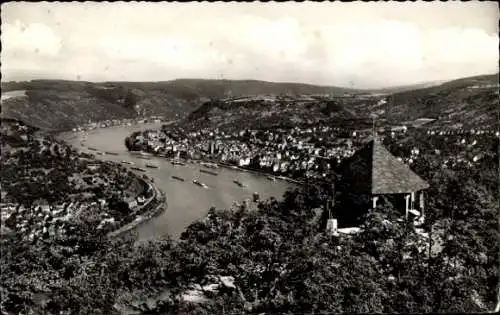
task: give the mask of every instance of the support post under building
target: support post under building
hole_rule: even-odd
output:
[[[379,197],[377,196],[373,196],[372,199],[372,208],[375,209],[376,209],[377,203]]]
[[[424,216],[424,207],[425,209],[424,204],[424,193],[422,190],[420,193],[420,204],[421,216]]]
[[[408,195],[405,195],[405,218],[408,219],[408,215],[410,203],[410,197],[412,196]]]

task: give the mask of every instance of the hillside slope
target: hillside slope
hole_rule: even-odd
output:
[[[90,122],[116,119],[133,118],[139,116],[161,115],[174,118],[177,113],[171,104],[180,103],[189,110],[193,109],[183,104],[183,100],[172,99],[160,92],[155,91],[151,92],[133,87],[129,87],[119,84],[80,82],[70,81],[35,80],[30,82],[12,83],[2,83],[2,117],[17,119],[44,129],[67,129]],[[19,93],[14,97],[8,97],[17,90],[25,93]]]
[[[253,97],[251,98],[244,98],[213,101],[207,102],[188,116],[184,123],[188,127],[206,127],[210,126],[224,128],[237,126],[239,128],[266,128],[313,124],[321,122],[328,122],[336,125],[354,121],[358,124],[363,123],[359,120],[360,116],[352,110],[352,102],[342,98],[327,98],[319,97],[315,98],[309,97]]]
[[[396,122],[410,121],[421,118],[429,118],[436,119],[434,124],[441,127],[457,127],[462,126],[466,128],[486,127],[498,124],[499,98],[499,74],[465,78],[446,82],[437,86],[395,93],[387,98],[387,103],[381,106],[372,106],[364,104],[354,109],[359,112],[374,112],[382,110],[386,112],[380,117]]]
[[[373,114],[377,116],[377,125],[409,123],[418,119],[427,118],[436,119],[430,126],[446,128],[454,127],[475,128],[479,127],[484,128],[494,127],[498,122],[498,74],[464,78],[447,82],[422,85],[412,90],[405,90],[411,87],[402,87],[391,90],[350,93],[352,95],[313,97],[292,96],[288,97],[273,97],[235,98],[218,101],[207,102],[188,117],[186,122],[193,127],[210,125],[218,127],[243,126],[258,126],[263,129],[274,126],[326,123],[333,126],[348,126],[358,129],[370,128]]]
[[[177,118],[185,116],[200,106],[203,102],[228,96],[240,96],[269,94],[274,95],[320,94],[331,93],[337,94],[355,90],[333,87],[324,87],[304,84],[284,83],[274,83],[261,81],[247,80],[236,81],[220,80],[181,79],[172,81],[158,82],[111,82],[97,83],[74,81],[48,80],[34,80],[27,82],[2,82],[2,117],[22,120],[31,125],[46,129],[66,129],[91,121],[96,121],[112,119],[131,118],[137,116],[163,116],[167,118]],[[4,97],[4,92],[17,94],[11,97]]]
[[[69,129],[78,125],[90,122],[146,116],[159,115],[169,117],[175,117],[193,109],[197,106],[197,101],[173,97],[161,89],[145,90],[139,86],[129,86],[124,84],[102,83],[95,83],[68,81],[39,80],[14,84],[10,83],[2,84],[2,117],[17,119],[44,129]],[[3,97],[11,91],[25,91],[24,95],[13,97]]]
[[[385,112],[380,118],[399,123],[420,118],[439,118],[439,124],[450,125],[461,123],[468,125],[495,124],[498,98],[498,74],[460,79],[440,84],[407,86],[381,90],[357,90],[339,87],[318,86],[292,83],[278,83],[250,80],[217,80],[183,79],[160,82],[105,82],[99,83],[53,80],[35,80],[27,82],[2,82],[2,117],[16,119],[44,129],[67,129],[92,121],[151,116],[163,116],[168,119],[190,117],[187,121],[193,124],[248,124],[258,121],[261,125],[314,123],[323,120],[334,123],[339,123],[344,120],[369,119],[371,113]],[[372,93],[381,93],[386,95],[369,95]],[[386,104],[379,101],[387,97]],[[303,97],[310,94],[314,97]],[[348,93],[352,97],[344,97]]]

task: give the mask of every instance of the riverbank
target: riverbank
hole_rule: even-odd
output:
[[[64,129],[54,129],[50,130],[44,129],[44,131],[52,134],[56,136],[64,133],[87,132],[94,130],[106,128],[124,127],[127,126],[131,127],[136,126],[148,124],[155,124],[168,125],[174,123],[178,121],[178,119],[170,120],[165,120],[165,118],[157,116],[151,116],[149,117],[144,117],[128,118],[120,120],[106,120],[96,121],[85,125],[75,126],[72,128],[69,127]]]
[[[139,211],[144,208],[151,206],[152,208],[137,216],[135,220],[116,230],[108,233],[107,237],[113,238],[121,236],[125,233],[129,232],[134,229],[152,219],[158,216],[167,210],[168,205],[166,201],[166,195],[161,191],[152,183],[142,178],[137,174],[136,174],[142,182],[143,182],[147,185],[153,190],[153,196],[149,198],[144,205],[140,206],[136,211]],[[156,206],[152,205],[155,202],[159,203]]]
[[[142,182],[145,187],[152,187],[153,195],[142,205],[133,210],[137,213],[143,211],[144,212],[137,216],[134,221],[128,223],[114,231],[109,232],[107,236],[112,238],[120,236],[132,230],[165,212],[167,208],[166,195],[153,183],[145,179],[138,172],[132,171],[138,180]],[[70,131],[68,132],[62,132],[57,135],[60,139],[73,148],[78,149],[66,140],[78,138],[78,131],[74,132]],[[157,206],[152,204],[157,203]],[[151,210],[147,208],[152,207]],[[141,209],[148,209],[146,211]]]
[[[276,175],[272,173],[259,170],[247,167],[243,167],[237,166],[227,163],[221,162],[217,162],[218,165],[228,168],[232,169],[236,169],[241,171],[250,172],[258,175],[262,175],[271,176],[276,179],[286,180],[286,181],[299,185],[304,185],[304,182],[292,178],[279,175]]]

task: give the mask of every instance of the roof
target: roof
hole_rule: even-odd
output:
[[[429,184],[412,171],[408,166],[394,156],[381,144],[379,140],[372,140],[368,144],[339,166],[339,173],[342,177],[343,181],[351,191],[362,194],[396,194],[413,192],[429,188]]]

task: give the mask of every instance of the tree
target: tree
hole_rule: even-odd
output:
[[[131,91],[133,90],[128,89],[124,97],[123,103],[125,108],[134,108],[138,101],[138,97]]]
[[[130,208],[128,203],[121,199],[116,196],[113,196],[107,200],[108,205],[109,209],[114,210],[122,214],[126,214],[130,213]]]

